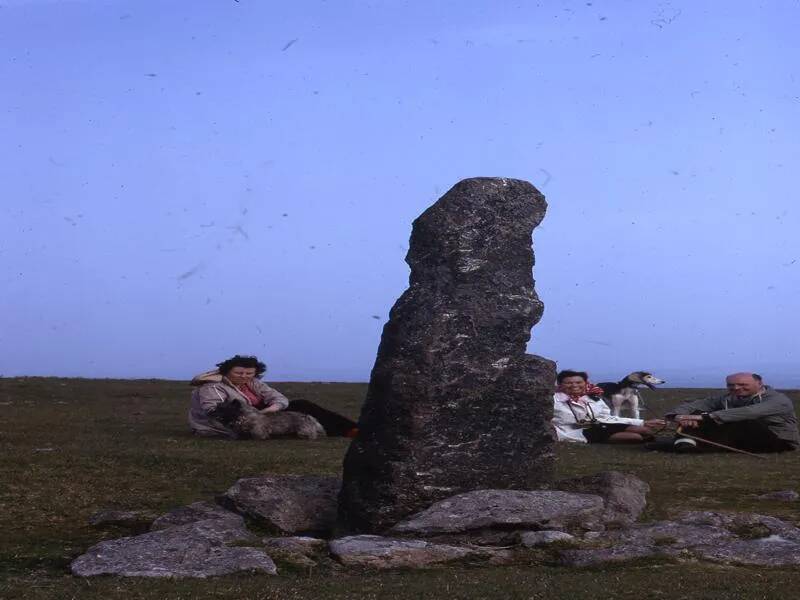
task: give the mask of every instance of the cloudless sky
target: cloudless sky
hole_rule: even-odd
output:
[[[796,317],[800,302],[800,222],[796,183],[800,143],[799,2],[579,1],[508,2],[500,0],[407,1],[107,0],[0,0],[0,203],[0,375],[186,378],[235,353],[255,353],[270,365],[266,380],[367,380],[389,309],[407,285],[406,253],[412,220],[463,177],[500,176],[529,180],[546,195],[550,209],[534,235],[536,288],[545,304],[544,318],[534,329],[528,351],[555,359],[561,368],[589,369],[594,380],[618,379],[633,370],[649,370],[677,385],[721,385],[725,372],[756,369],[778,386],[800,387]]]

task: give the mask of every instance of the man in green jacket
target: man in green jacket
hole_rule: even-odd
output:
[[[793,403],[787,396],[764,385],[761,377],[753,373],[735,373],[726,378],[727,394],[702,399],[681,404],[665,415],[666,419],[674,421],[689,434],[751,452],[779,452],[797,449],[800,443],[796,416]],[[677,451],[712,450],[713,446],[678,435],[672,448]]]

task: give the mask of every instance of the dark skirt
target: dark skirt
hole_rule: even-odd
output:
[[[310,415],[316,419],[322,426],[328,436],[335,437],[352,437],[357,427],[356,422],[344,416],[324,408],[310,401],[299,399],[290,401],[286,410]]]
[[[609,424],[605,423],[596,423],[583,430],[583,434],[589,443],[602,443],[607,442],[610,437],[615,434],[626,430],[629,426],[628,424],[620,423]]]

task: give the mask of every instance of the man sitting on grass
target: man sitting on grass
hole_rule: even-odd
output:
[[[726,378],[727,394],[710,397],[681,404],[665,415],[666,419],[675,421],[688,434],[750,452],[778,452],[794,450],[800,445],[796,415],[791,399],[763,384],[761,376],[754,373],[735,373]],[[715,447],[678,434],[673,444],[673,450],[680,452],[689,452],[715,449]]]

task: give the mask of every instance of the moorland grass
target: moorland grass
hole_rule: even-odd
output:
[[[237,478],[261,473],[338,474],[348,440],[335,438],[312,441],[285,440],[232,442],[191,437],[186,430],[187,384],[180,382],[152,380],[95,380],[43,378],[0,378],[0,534],[0,599],[92,598],[433,598],[791,598],[800,587],[800,573],[795,569],[762,569],[691,563],[633,563],[608,568],[568,569],[538,564],[473,568],[462,566],[419,572],[372,572],[283,570],[281,576],[241,575],[205,580],[156,580],[104,577],[80,580],[69,575],[69,562],[98,541],[127,534],[125,530],[100,530],[87,525],[90,514],[105,508],[163,510],[212,497],[228,488]],[[800,522],[797,510],[792,503],[756,500],[756,494],[785,489],[800,489],[799,453],[770,456],[765,460],[730,454],[683,456],[645,452],[637,447],[559,445],[556,455],[559,478],[613,469],[634,473],[649,483],[652,489],[644,519],[659,519],[686,509],[754,511]],[[362,384],[287,383],[274,385],[292,398],[304,397],[356,418],[366,387]],[[683,399],[705,394],[708,390],[669,389],[645,394],[652,417]],[[800,392],[790,393],[798,403]]]

